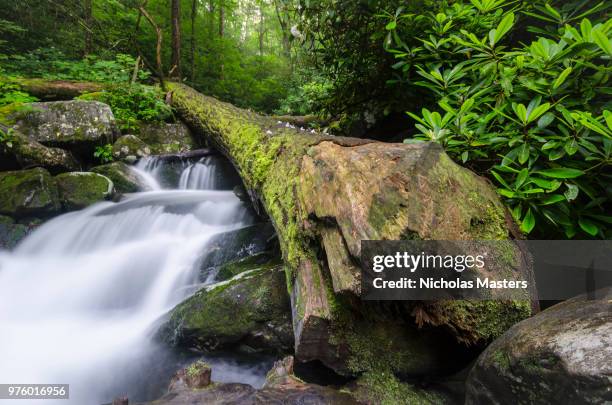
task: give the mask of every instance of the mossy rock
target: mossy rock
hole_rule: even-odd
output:
[[[143,141],[135,135],[123,135],[113,144],[112,153],[114,158],[120,160],[125,160],[129,162],[133,162],[142,157],[149,156],[152,152],[150,147]]]
[[[430,405],[457,404],[451,398],[440,392],[419,388],[411,384],[400,381],[393,373],[384,372],[368,372],[362,375],[350,389],[354,397],[362,403],[386,405]]]
[[[160,330],[160,337],[169,344],[203,351],[207,351],[235,346],[248,347],[254,350],[275,351],[287,351],[292,347],[293,337],[291,326],[291,314],[289,298],[287,293],[284,273],[281,266],[247,271],[229,280],[202,289],[173,310],[168,321]]]
[[[55,180],[48,171],[42,168],[36,168],[28,170],[0,172],[0,214],[8,215],[15,218],[29,216],[38,216],[45,217],[50,216],[59,212],[61,208],[58,192],[58,188]]]
[[[14,128],[18,130],[30,138],[46,146],[54,146],[70,150],[78,154],[90,156],[97,146],[112,142],[118,132],[112,112],[108,105],[94,101],[72,100],[70,101],[44,102],[30,103],[30,110],[17,112],[13,119],[16,123]]]
[[[282,263],[280,258],[274,259],[271,260],[269,254],[265,253],[259,253],[246,257],[246,258],[226,263],[220,267],[215,278],[217,282],[228,280],[238,275],[247,271],[256,269],[258,270],[271,269],[280,266]]]
[[[110,179],[113,183],[115,187],[115,191],[119,193],[130,193],[148,190],[148,187],[143,179],[131,170],[129,166],[122,162],[115,162],[108,164],[94,167],[89,171],[100,174]]]
[[[140,126],[139,138],[149,145],[154,154],[158,154],[181,153],[196,149],[197,145],[188,127],[180,121],[176,123],[142,123]]]
[[[61,201],[65,210],[76,210],[84,208],[97,202],[109,199],[113,196],[114,190],[113,182],[108,178],[100,174],[88,172],[69,172],[56,176]]]

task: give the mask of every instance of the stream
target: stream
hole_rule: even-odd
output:
[[[176,305],[201,287],[200,270],[207,244],[213,236],[250,225],[255,220],[248,206],[237,198],[231,190],[237,177],[219,157],[206,157],[195,161],[166,164],[155,158],[144,158],[133,170],[145,179],[151,191],[127,195],[119,202],[102,202],[80,211],[64,214],[49,221],[33,232],[12,252],[0,252],[0,381],[18,384],[70,384],[70,404],[108,404],[116,395],[128,395],[131,400],[151,400],[163,393],[171,375],[189,359],[189,355],[175,353],[156,343],[153,337],[162,317]],[[261,387],[271,359],[228,354],[205,358],[213,367],[213,381],[242,382]],[[44,404],[68,402],[40,400]]]

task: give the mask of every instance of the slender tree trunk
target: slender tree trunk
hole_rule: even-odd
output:
[[[172,46],[171,65],[172,65],[169,76],[177,78],[180,80],[182,76],[180,61],[181,57],[180,52],[181,45],[180,30],[180,0],[172,0],[171,5],[172,5],[171,10],[172,39]]]
[[[260,16],[258,37],[259,41],[259,50],[260,56],[263,56],[264,50],[264,44],[265,28],[264,11],[262,3],[260,2],[259,8]]]
[[[84,31],[85,37],[85,41],[83,53],[85,57],[86,56],[93,52],[93,37],[92,33],[93,13],[93,0],[83,0],[84,16],[84,23],[85,27]]]
[[[222,59],[223,57],[223,41],[225,30],[225,8],[222,0],[220,0],[219,5],[219,36],[221,40],[221,49],[220,56],[221,60],[220,69],[220,80],[224,80],[224,64]]]
[[[197,12],[197,4],[198,0],[192,0],[191,21],[191,70],[190,68],[191,74],[191,82],[193,83],[195,80],[195,64],[196,66],[195,57],[196,44],[195,35],[195,24]]]
[[[155,22],[149,13],[145,10],[146,1],[143,5],[138,7],[140,13],[152,26],[155,30],[157,39],[156,44],[156,64],[157,74],[162,84],[162,87],[164,87],[164,78],[162,62],[161,55],[161,51],[163,36],[162,30],[160,28]]]

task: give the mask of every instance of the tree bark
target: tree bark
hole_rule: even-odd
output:
[[[507,212],[488,182],[456,164],[435,144],[391,144],[353,138],[335,137],[303,130],[205,96],[184,85],[171,83],[171,102],[180,115],[196,133],[204,136],[233,163],[240,175],[256,209],[270,217],[279,237],[292,304],[296,359],[303,361],[317,359],[340,372],[346,372],[350,356],[358,356],[350,346],[350,341],[337,341],[347,326],[340,321],[349,312],[356,323],[367,304],[359,301],[361,240],[395,240],[407,238],[449,240],[481,240],[506,239],[510,237]],[[523,317],[524,307],[489,306],[485,301],[465,301],[463,306],[442,302],[417,307],[405,305],[403,319],[411,319],[418,308],[418,322],[447,326],[461,343],[476,344],[492,337],[482,332],[493,319],[500,323],[501,331],[510,326],[512,315]],[[528,264],[522,264],[517,271],[526,276],[532,275]],[[513,255],[523,255],[511,241]],[[376,326],[366,322],[365,332]],[[466,322],[465,307],[470,314]],[[504,277],[500,273],[490,277]],[[526,296],[527,305],[532,297]]]
[[[180,0],[172,0],[171,5],[172,41],[171,70],[170,77],[181,79],[182,75],[181,68],[181,39],[180,6]]]
[[[84,48],[83,52],[85,57],[86,56],[93,52],[93,36],[92,32],[93,18],[93,7],[92,0],[83,0],[84,16],[84,29],[85,41]]]
[[[223,57],[224,45],[223,40],[225,33],[225,7],[223,1],[224,0],[220,0],[219,5],[219,36],[221,39],[221,50],[219,56],[221,60],[220,69],[220,75],[219,79],[224,81],[224,68]]]
[[[195,24],[197,13],[197,4],[198,0],[192,0],[191,19],[191,59],[190,57],[191,63],[191,82],[194,83],[195,79],[196,55],[195,54],[196,49],[195,28]]]
[[[68,100],[88,92],[95,92],[103,90],[105,86],[99,83],[85,82],[62,80],[49,80],[33,78],[0,78],[0,80],[17,84],[23,91],[41,99],[48,100]]]

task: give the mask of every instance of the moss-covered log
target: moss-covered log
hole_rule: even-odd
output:
[[[359,312],[346,302],[359,302],[351,298],[358,295],[360,283],[358,267],[361,240],[414,238],[451,240],[508,239],[510,225],[504,208],[488,182],[452,162],[439,146],[432,144],[387,144],[361,139],[334,137],[289,127],[270,117],[264,117],[205,96],[184,85],[169,84],[172,104],[196,134],[206,136],[209,142],[231,160],[239,172],[254,203],[271,217],[278,234],[285,262],[289,289],[292,298],[296,356],[300,360],[319,359],[337,369],[350,364],[364,363],[354,358],[376,342],[351,345],[350,341],[360,341],[346,336],[346,323],[341,322],[348,306],[353,313]],[[423,305],[413,314],[419,322],[431,322],[453,331],[460,342],[471,344],[490,340],[531,312],[528,301],[504,305],[481,302],[441,303]],[[530,273],[529,266],[519,266],[519,272]],[[354,359],[342,359],[345,352]]]
[[[99,83],[63,80],[50,80],[35,78],[0,78],[0,81],[8,82],[19,86],[23,91],[41,99],[48,100],[66,100],[71,99],[85,93],[95,92],[103,90],[105,85]]]

